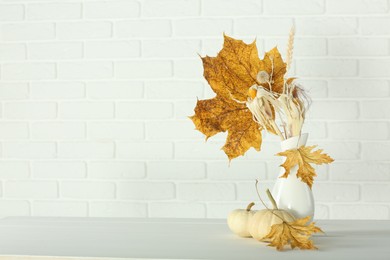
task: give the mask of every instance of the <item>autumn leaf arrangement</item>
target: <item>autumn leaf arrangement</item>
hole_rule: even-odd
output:
[[[286,61],[284,61],[279,51],[276,47],[265,53],[263,59],[260,60],[255,40],[249,44],[225,35],[222,50],[214,57],[201,57],[204,70],[204,76],[216,96],[210,99],[198,100],[194,110],[195,114],[190,117],[197,129],[205,135],[207,139],[221,132],[227,132],[227,139],[222,149],[228,157],[229,161],[243,155],[251,148],[260,151],[262,140],[262,131],[264,130],[279,137],[282,141],[297,136],[301,136],[306,114],[310,105],[310,100],[301,86],[297,83],[296,78],[288,76],[292,61],[294,36],[294,28],[290,32],[287,49]],[[331,157],[324,153],[322,149],[315,150],[316,146],[298,146],[292,149],[281,152],[275,155],[287,157],[281,166],[286,170],[280,178],[287,178],[294,167],[298,167],[296,176],[311,188],[316,174],[312,164],[327,164],[333,161]],[[309,238],[311,234],[320,230],[310,221],[310,217],[289,221],[278,215],[282,222],[272,226],[270,232],[267,236],[271,246],[282,249],[285,244],[303,249],[315,249],[314,245],[304,239],[300,242],[299,237]]]

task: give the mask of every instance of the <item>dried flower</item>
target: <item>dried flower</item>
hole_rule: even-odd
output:
[[[257,78],[256,78],[257,80],[260,84],[267,83],[270,81],[270,75],[265,71],[261,71],[257,74]]]
[[[277,102],[278,102],[275,96],[272,92],[265,89],[263,87],[254,85],[249,89],[256,89],[256,96],[253,98],[249,98],[246,104],[248,108],[254,116],[254,120],[265,129],[273,133],[277,134],[283,139],[284,139],[282,134],[275,122],[275,107],[278,107]]]
[[[261,86],[253,85],[248,91],[248,95],[249,97],[246,105],[253,115],[256,122],[264,128],[271,132],[279,135],[283,140],[301,134],[302,129],[309,101],[301,88],[296,85],[293,80],[287,80],[284,87],[285,93],[280,94],[266,89]],[[283,130],[283,133],[275,122],[278,121]]]

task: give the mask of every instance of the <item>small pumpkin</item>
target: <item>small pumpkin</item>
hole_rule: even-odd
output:
[[[256,212],[250,209],[256,204],[252,202],[246,207],[248,208],[244,209],[237,209],[231,212],[228,217],[227,220],[228,225],[231,231],[239,236],[244,237],[251,237],[251,235],[248,230],[248,228],[252,218]]]
[[[249,232],[252,237],[258,241],[269,242],[269,240],[263,238],[270,233],[272,225],[283,223],[282,219],[287,222],[295,221],[295,217],[287,211],[285,210],[278,209],[277,205],[272,195],[268,189],[267,194],[273,206],[273,209],[265,209],[257,211],[251,219],[249,226]]]

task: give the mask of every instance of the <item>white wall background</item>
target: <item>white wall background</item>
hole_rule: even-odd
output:
[[[278,150],[279,143],[275,137],[266,137],[261,154],[251,151],[244,157],[233,161],[230,169],[224,153],[219,150],[224,141],[224,135],[213,138],[207,144],[186,117],[193,114],[196,98],[212,97],[212,93],[202,77],[202,65],[197,53],[214,56],[222,46],[222,33],[250,41],[256,37],[260,51],[268,50],[276,44],[284,51],[290,27],[296,25],[295,59],[293,71],[310,92],[313,102],[305,131],[310,132],[309,144],[318,144],[337,160],[330,167],[321,167],[313,190],[317,204],[316,218],[346,218],[389,219],[390,201],[390,2],[386,0],[173,0],[153,0],[89,1],[1,0],[0,5],[0,93],[1,105],[0,138],[1,142],[0,175],[1,184],[0,215],[66,216],[165,217],[225,217],[228,211],[256,199],[253,179],[258,178],[265,187],[271,187],[278,173],[279,158],[273,156]]]

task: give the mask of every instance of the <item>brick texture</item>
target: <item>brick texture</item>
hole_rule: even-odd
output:
[[[290,27],[295,24],[294,60],[289,76],[296,76],[313,101],[303,131],[310,133],[308,145],[317,144],[336,159],[329,167],[318,166],[318,178],[313,187],[316,203],[316,219],[390,219],[390,2],[386,0],[156,0],[31,1],[0,1],[0,216],[145,217],[226,218],[227,213],[256,199],[253,180],[258,179],[264,188],[271,188],[279,171],[280,159],[274,156],[280,149],[279,139],[265,133],[261,153],[251,150],[244,156],[229,162],[221,150],[227,133],[216,135],[206,142],[187,117],[192,115],[197,99],[211,98],[215,95],[203,78],[202,62],[198,56],[215,56],[223,44],[222,33],[251,42],[256,38],[260,55],[276,45],[284,56]]]

